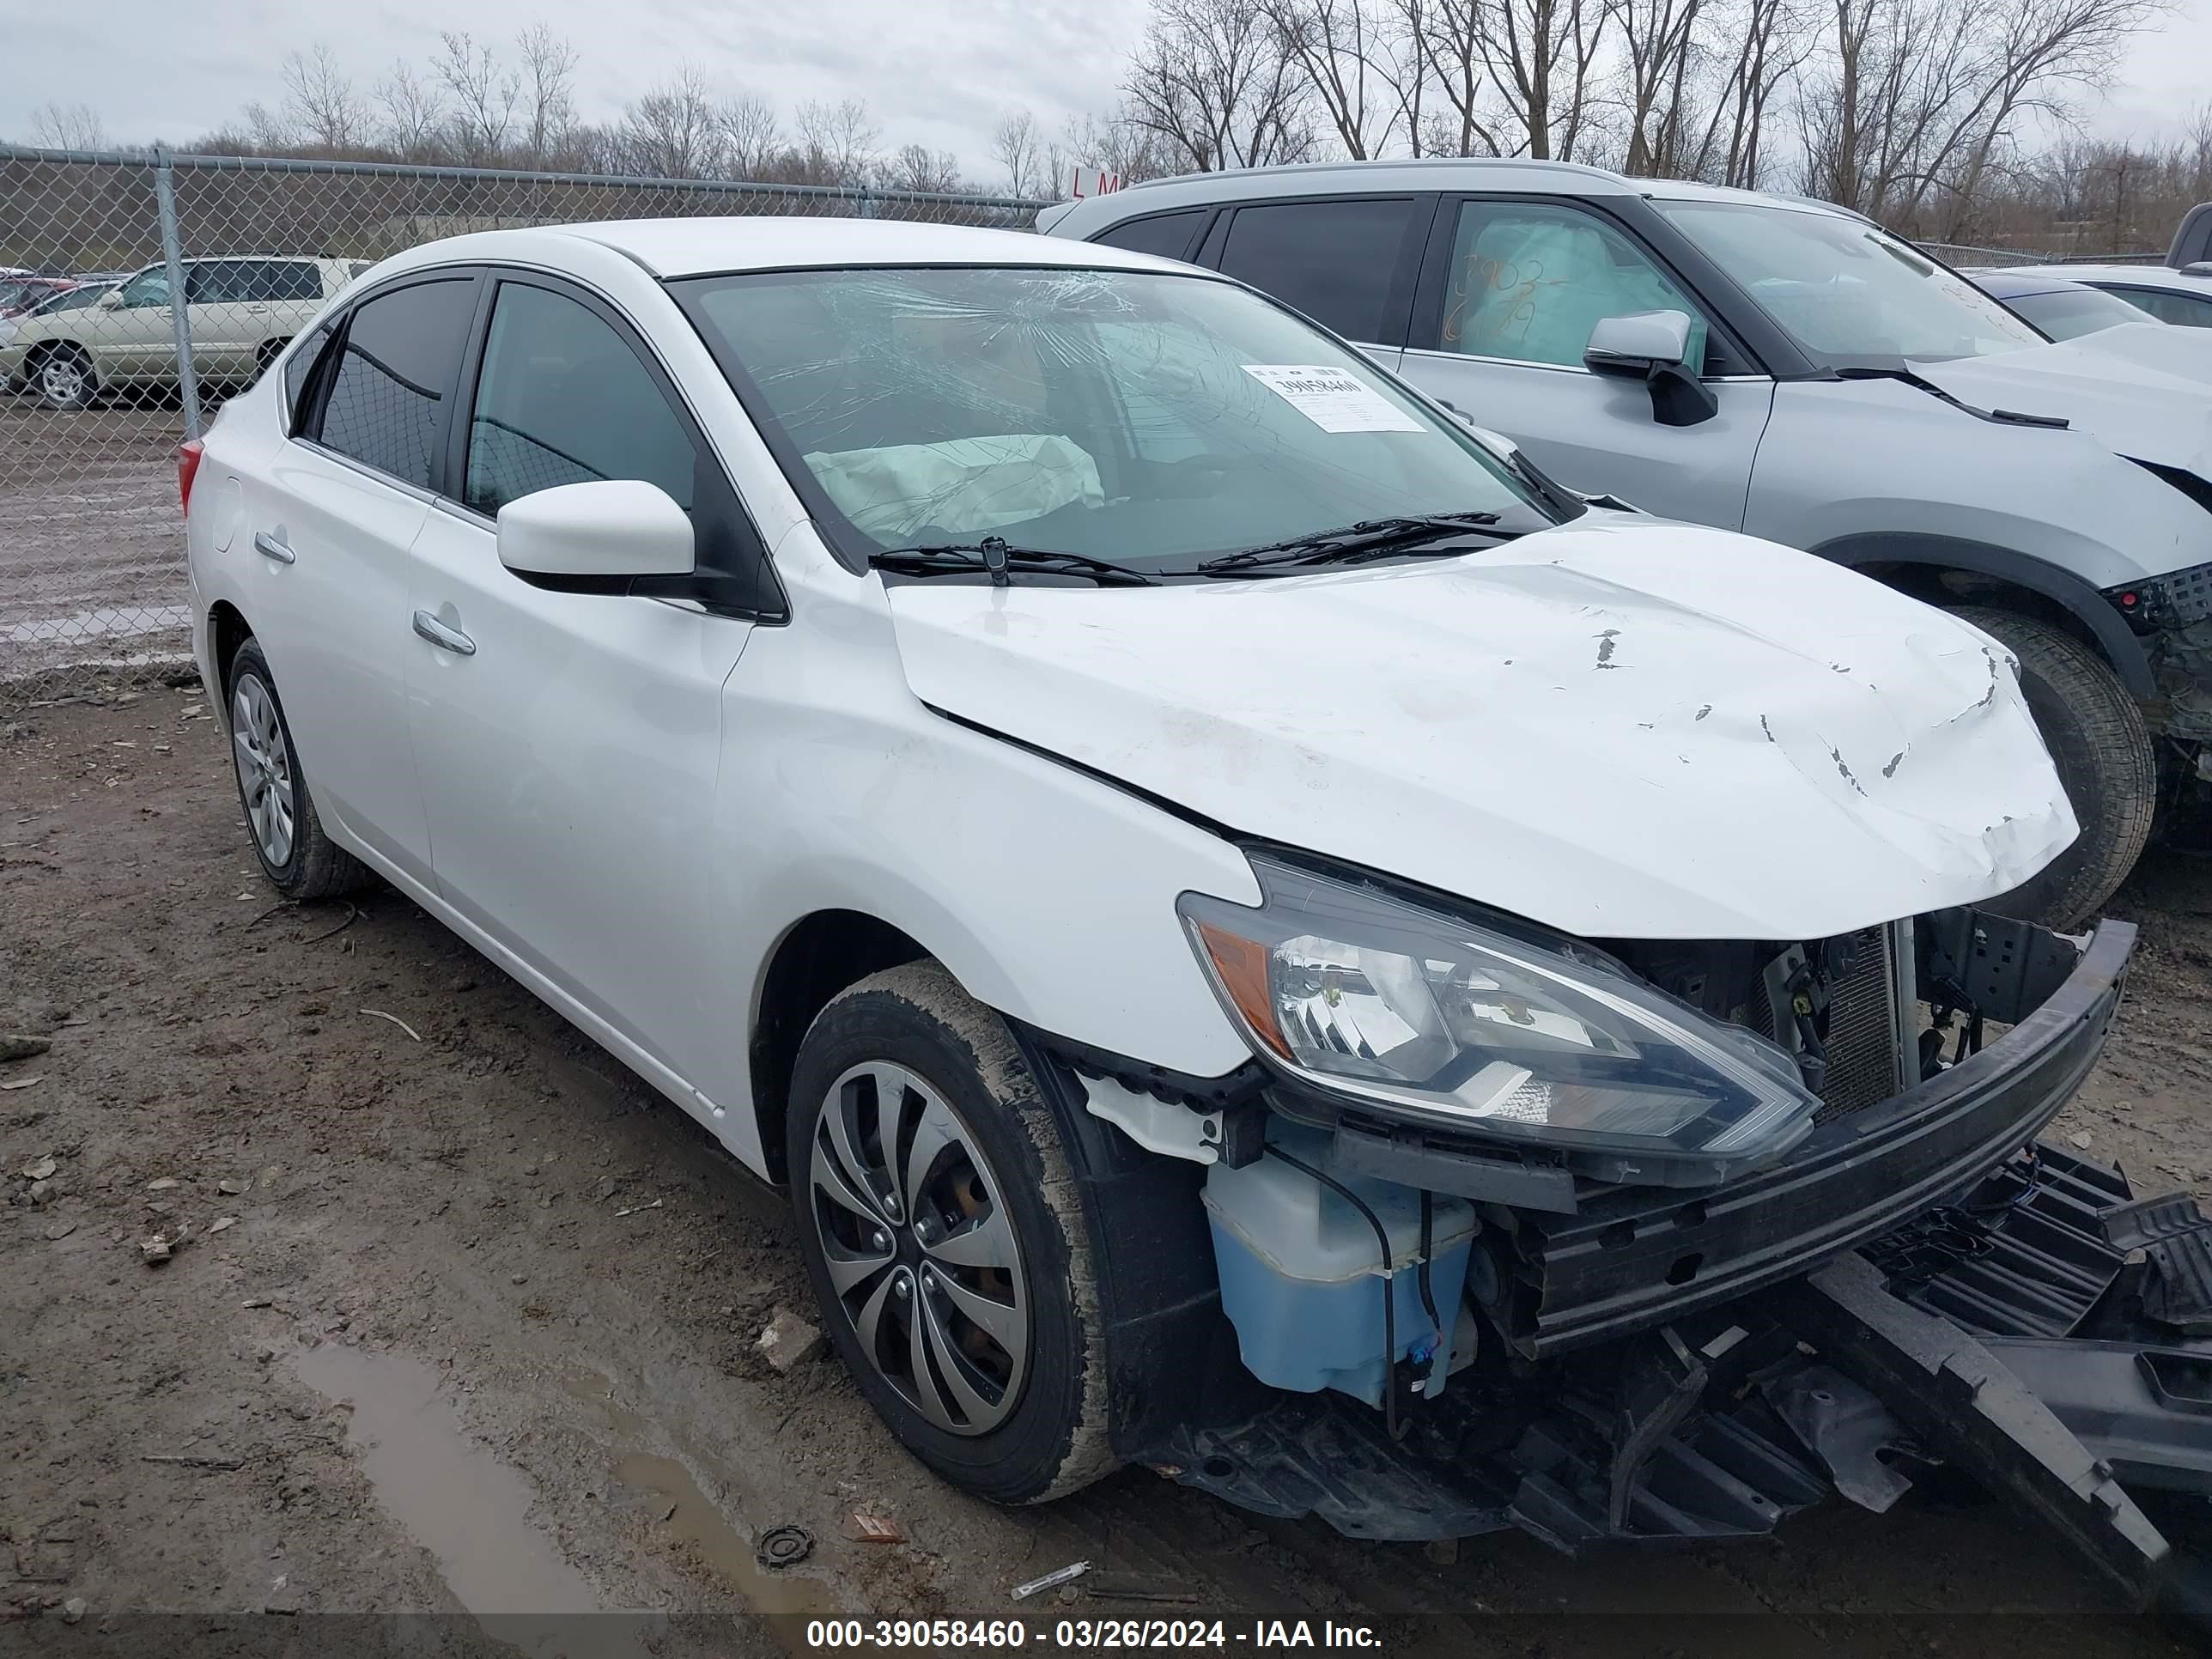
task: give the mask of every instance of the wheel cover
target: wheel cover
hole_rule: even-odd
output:
[[[1030,1353],[1030,1299],[1024,1264],[1000,1180],[974,1138],[939,1092],[914,1072],[890,1062],[871,1062],[848,1070],[830,1089],[816,1121],[807,1177],[812,1218],[838,1307],[872,1368],[911,1407],[938,1428],[965,1437],[983,1434],[1002,1424],[1018,1403]]]
[[[294,843],[295,817],[294,771],[289,748],[273,696],[262,679],[250,673],[241,678],[234,692],[232,720],[234,758],[242,794],[258,848],[267,863],[280,869],[289,862]]]
[[[64,352],[50,355],[40,367],[40,386],[49,398],[57,402],[72,402],[82,397],[85,389],[86,375],[83,368],[73,355]]]

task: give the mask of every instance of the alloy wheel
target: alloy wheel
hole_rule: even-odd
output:
[[[1030,1300],[1023,1261],[999,1176],[956,1112],[933,1086],[905,1066],[879,1060],[849,1068],[832,1086],[817,1117],[807,1176],[814,1220],[836,1301],[868,1362],[906,1402],[939,1429],[964,1436],[982,1435],[1003,1422],[1018,1405],[1030,1357]]]
[[[82,399],[87,391],[87,372],[81,362],[71,353],[64,351],[50,354],[40,366],[40,374],[41,392],[50,402],[58,405],[73,405]]]
[[[240,679],[234,691],[232,714],[234,756],[243,797],[256,842],[264,859],[272,868],[281,869],[289,863],[293,851],[295,819],[294,774],[288,744],[273,696],[261,678],[249,675]]]

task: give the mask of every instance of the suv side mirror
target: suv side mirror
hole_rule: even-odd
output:
[[[544,576],[614,579],[690,574],[696,569],[695,534],[690,518],[665,491],[653,484],[631,479],[578,483],[541,490],[507,503],[497,515],[497,547],[501,563],[518,573]]]
[[[1642,379],[1650,389],[1654,420],[1672,426],[1691,426],[1712,417],[1718,411],[1718,398],[1686,365],[1691,346],[1692,323],[1687,313],[1676,310],[1661,310],[1603,318],[1595,324],[1583,356],[1585,368],[1598,374]]]

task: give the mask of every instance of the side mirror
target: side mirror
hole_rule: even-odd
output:
[[[497,549],[502,564],[520,574],[549,576],[626,578],[690,574],[696,564],[694,530],[690,518],[669,495],[657,486],[640,481],[612,480],[564,485],[536,492],[506,504],[497,517]]]
[[[1650,388],[1653,420],[1668,426],[1693,426],[1711,418],[1718,411],[1718,398],[1687,366],[1693,325],[1688,314],[1677,310],[1661,310],[1603,318],[1595,325],[1583,355],[1584,366],[1596,374],[1642,379]]]
[[[1596,373],[1645,376],[1654,366],[1680,366],[1688,356],[1692,326],[1691,317],[1680,311],[1662,310],[1603,318],[1595,324],[1583,356],[1585,367]]]
[[[95,302],[100,308],[108,310],[121,308],[124,303],[121,289],[111,289],[100,295]]]
[[[2198,276],[2212,276],[2212,260],[2197,260],[2181,266],[2181,273]]]

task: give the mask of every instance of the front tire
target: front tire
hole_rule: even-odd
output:
[[[264,653],[256,640],[243,643],[231,664],[227,690],[234,769],[252,840],[266,878],[289,900],[310,901],[341,896],[362,887],[368,878],[366,867],[327,837],[299,766],[289,729]]]
[[[1035,1503],[1064,1495],[1110,1472],[1097,1269],[1081,1199],[1055,1121],[1005,1024],[933,963],[916,963],[880,972],[842,992],[818,1016],[800,1046],[787,1110],[790,1182],[803,1255],[832,1341],[866,1396],[908,1449],[953,1484],[1000,1504]]]
[[[2081,828],[2079,838],[2032,880],[1980,907],[1996,913],[2063,930],[2093,919],[2126,879],[2150,836],[2158,800],[2157,761],[2141,709],[2107,663],[2092,649],[2057,626],[2008,610],[1958,606],[1954,613],[2005,643],[2019,659],[2022,693],[2045,742]]]
[[[66,343],[47,349],[28,371],[28,378],[42,404],[49,410],[65,412],[84,410],[92,404],[99,386],[89,355],[81,347]]]

